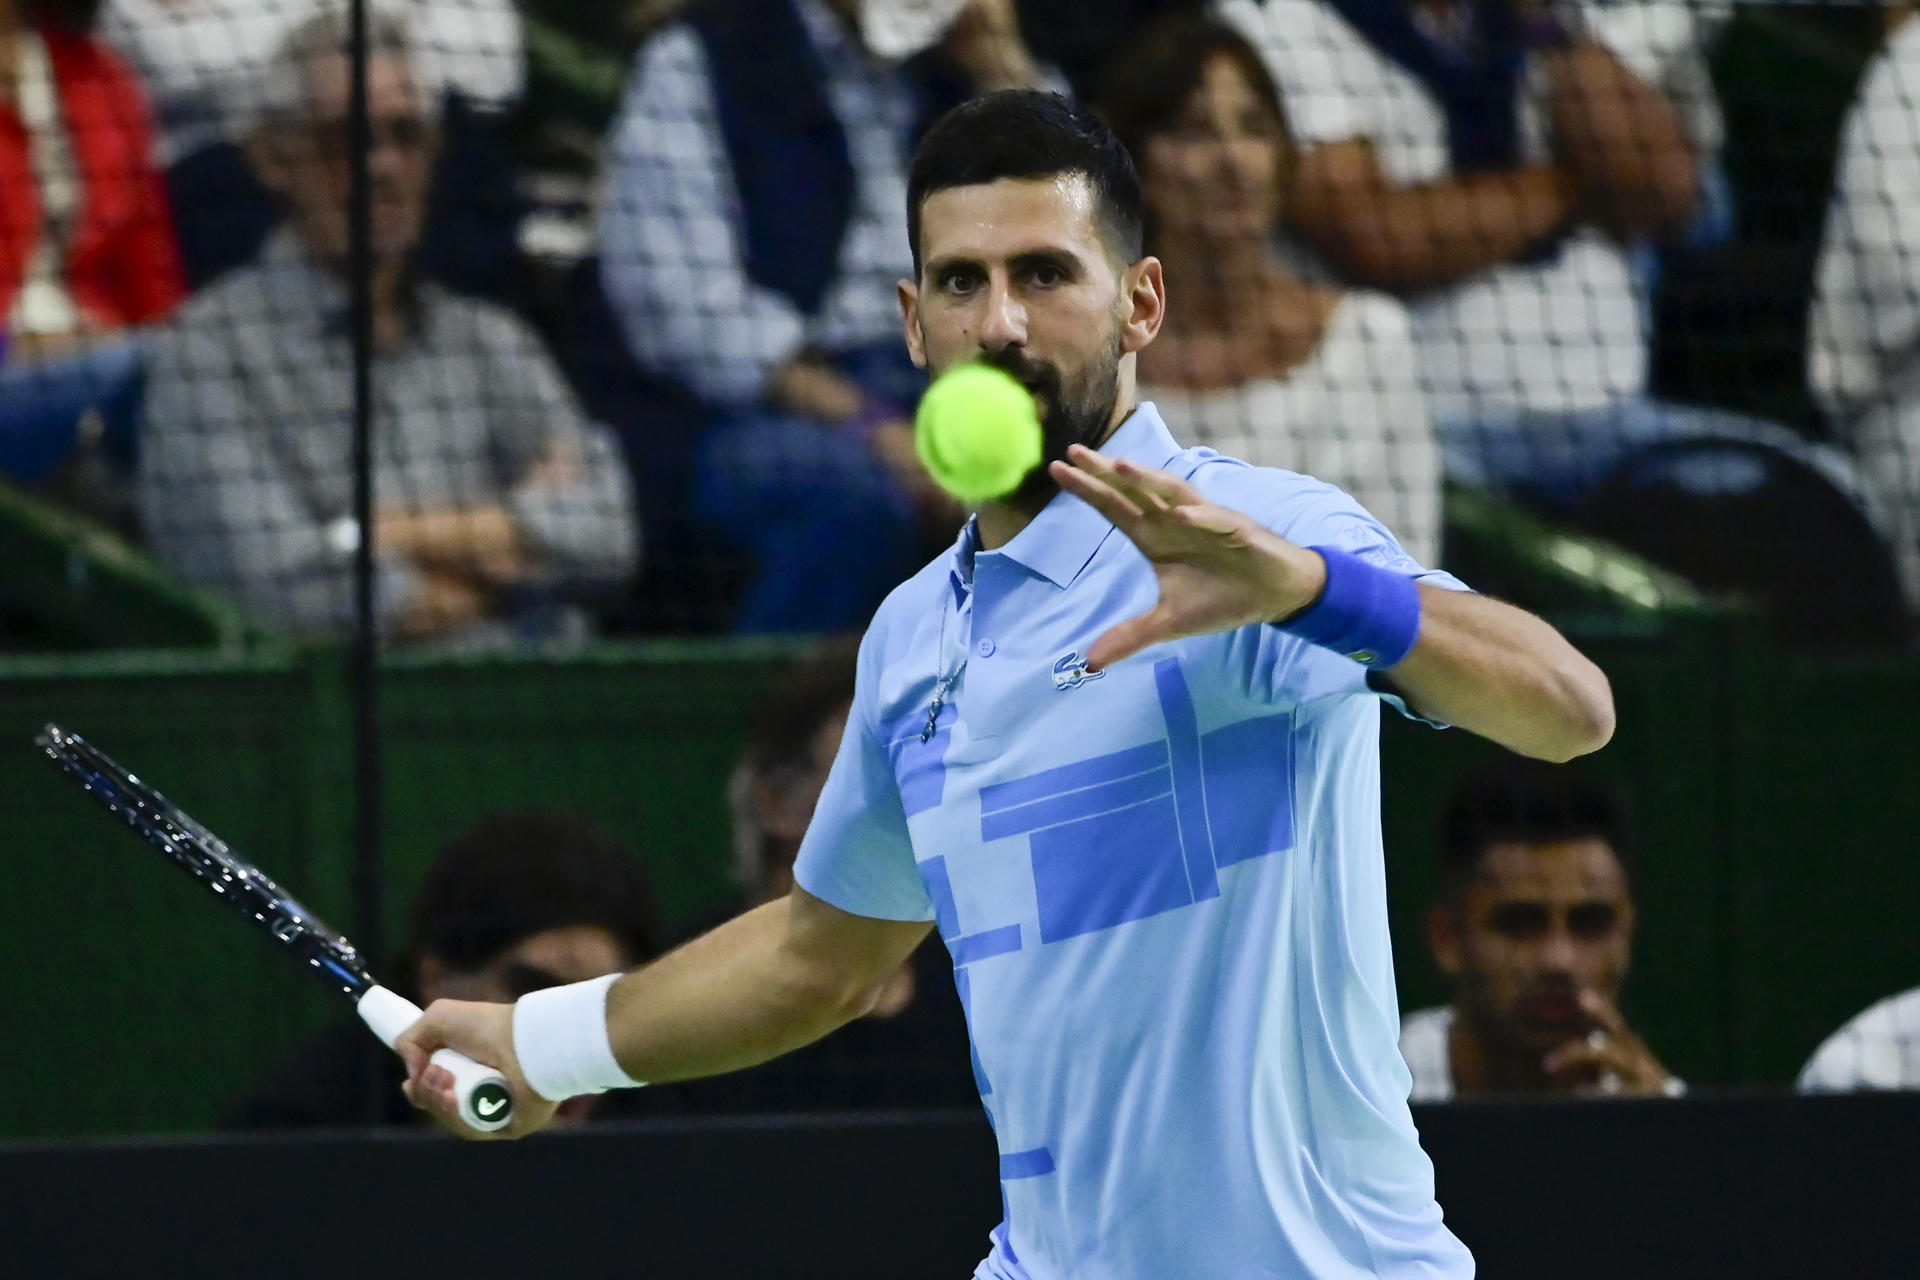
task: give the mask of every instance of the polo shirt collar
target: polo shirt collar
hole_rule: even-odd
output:
[[[1075,496],[1062,491],[1023,529],[998,551],[1060,588],[1066,589],[1090,562],[1114,526],[1092,506]],[[1165,468],[1183,449],[1170,434],[1153,403],[1143,402],[1125,419],[1098,451],[1107,457],[1124,458],[1146,467]],[[970,523],[961,543],[969,560],[978,540]]]

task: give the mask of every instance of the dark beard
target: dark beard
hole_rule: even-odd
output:
[[[1068,447],[1077,443],[1093,449],[1104,439],[1118,400],[1118,368],[1121,352],[1117,333],[1105,356],[1088,367],[1072,386],[1065,386],[1058,368],[1044,362],[1031,360],[1016,347],[982,355],[981,362],[1004,370],[1025,386],[1045,406],[1040,421],[1043,440],[1043,459],[1002,502],[1019,510],[1035,514],[1055,496],[1059,487],[1047,470],[1050,462],[1066,459]]]

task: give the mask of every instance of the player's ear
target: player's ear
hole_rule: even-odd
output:
[[[1429,908],[1425,922],[1428,945],[1439,968],[1450,978],[1458,978],[1464,966],[1458,904],[1443,900]]]
[[[1137,352],[1151,343],[1163,324],[1166,307],[1165,285],[1162,265],[1156,257],[1146,256],[1125,269],[1121,277],[1122,305],[1125,317],[1121,347],[1123,353]]]
[[[897,294],[901,310],[905,341],[911,361],[917,368],[926,369],[927,365],[923,328],[920,320],[917,285],[913,282],[903,279],[896,282]]]

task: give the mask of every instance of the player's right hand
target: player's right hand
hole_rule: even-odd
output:
[[[397,1039],[394,1046],[407,1065],[408,1077],[402,1088],[407,1099],[457,1136],[474,1140],[519,1138],[546,1126],[559,1106],[534,1093],[522,1077],[513,1044],[513,1005],[441,999],[429,1006],[424,1015]],[[443,1047],[454,1049],[483,1064],[494,1067],[506,1077],[513,1096],[513,1120],[504,1128],[494,1132],[476,1131],[461,1120],[452,1074],[430,1063],[431,1054]]]

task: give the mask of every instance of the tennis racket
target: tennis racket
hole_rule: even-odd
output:
[[[417,1005],[373,980],[357,950],[257,868],[155,790],[79,736],[50,723],[34,738],[37,746],[58,767],[173,862],[252,921],[332,987],[352,1000],[361,1018],[388,1047],[423,1014]],[[512,1095],[503,1074],[445,1047],[432,1055],[431,1062],[454,1075],[461,1119],[474,1129],[491,1132],[505,1127],[513,1114]]]

